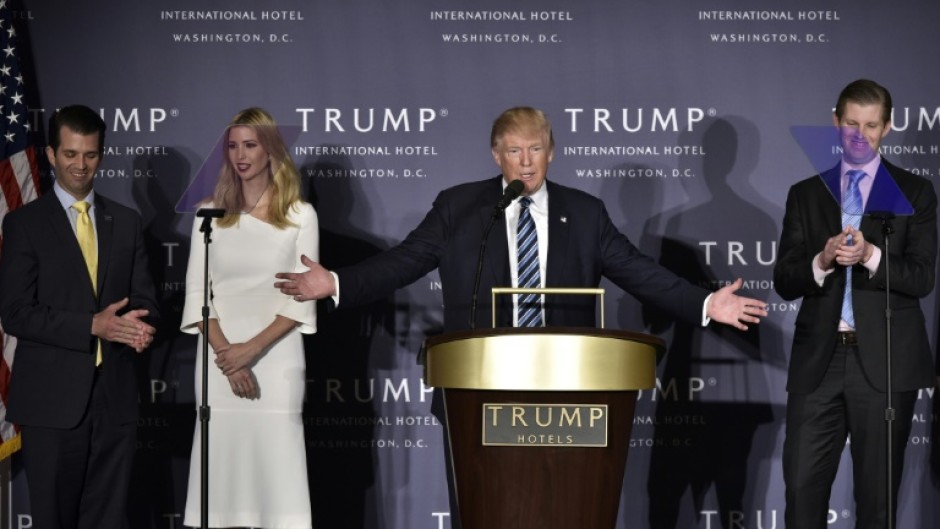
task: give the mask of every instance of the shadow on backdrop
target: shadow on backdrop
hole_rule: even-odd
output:
[[[176,228],[179,219],[173,204],[183,192],[191,167],[184,153],[168,148],[165,156],[138,156],[133,163],[133,174],[141,176],[133,180],[131,190],[133,201],[143,220],[143,233],[151,275],[155,285],[161,316],[153,344],[138,359],[137,371],[140,394],[140,417],[138,423],[138,444],[129,499],[131,527],[166,527],[168,513],[181,513],[185,507],[186,489],[196,416],[193,391],[196,338],[179,332],[182,310],[185,299],[185,278],[190,244],[188,231],[181,235]]]
[[[305,336],[308,387],[304,412],[308,465],[314,527],[380,527],[381,513],[377,512],[378,502],[369,500],[376,491],[373,441],[377,438],[376,423],[379,419],[372,402],[372,351],[385,351],[395,347],[386,338],[394,335],[394,306],[391,298],[365,305],[328,312],[325,301],[318,302],[317,333]],[[309,178],[305,175],[334,171],[344,172],[352,168],[352,161],[345,156],[322,156],[299,168],[306,185],[306,196],[317,212],[320,228],[320,263],[329,270],[354,264],[382,252],[387,246],[373,236],[361,230],[358,226],[371,226],[375,221],[366,207],[353,208],[356,202],[364,202],[361,186],[352,178],[323,179]]]
[[[656,393],[655,434],[651,453],[648,483],[650,528],[665,529],[698,526],[708,505],[707,496],[713,491],[718,507],[717,520],[710,520],[711,527],[738,527],[745,516],[761,508],[767,487],[766,473],[752,470],[770,464],[779,427],[774,425],[774,417],[783,415],[783,406],[775,406],[765,371],[766,367],[786,368],[779,327],[767,319],[745,332],[714,323],[707,328],[678,322],[653,309],[643,309],[649,330],[668,339],[668,353],[658,370],[662,388]],[[700,145],[703,153],[680,156],[680,172],[695,175],[680,178],[692,204],[681,206],[649,219],[640,248],[654,248],[656,233],[664,234],[658,244],[661,264],[692,283],[714,290],[741,275],[751,283],[739,293],[764,300],[770,293],[778,229],[773,217],[774,207],[762,200],[748,183],[756,166],[760,139],[755,125],[739,118],[705,120],[695,132],[680,134],[679,145]],[[683,510],[683,497],[689,493],[693,508]]]

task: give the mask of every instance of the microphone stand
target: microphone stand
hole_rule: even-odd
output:
[[[885,351],[886,367],[886,406],[885,410],[886,432],[886,487],[887,529],[895,529],[894,511],[893,459],[894,447],[893,437],[896,415],[893,404],[891,324],[892,318],[890,295],[890,269],[889,265],[890,235],[895,232],[891,222],[895,215],[889,212],[880,212],[872,215],[876,219],[882,221],[882,230],[884,237],[884,251],[883,256],[886,280],[885,285],[885,297],[886,347]]]
[[[200,503],[201,529],[208,529],[208,510],[209,490],[208,486],[209,472],[208,460],[209,456],[209,430],[210,408],[208,404],[208,371],[209,337],[209,247],[211,242],[212,222],[212,216],[204,216],[200,229],[204,234],[205,257],[204,262],[204,301],[202,309],[202,333],[203,337],[202,350],[202,395],[201,404],[198,411],[201,430],[201,466],[200,470],[201,486],[201,499]]]
[[[521,180],[516,179],[506,185],[502,195],[494,208],[490,219],[484,230],[481,241],[474,283],[469,320],[469,327],[471,330],[475,329],[475,321],[478,291],[481,279],[485,251],[489,233],[502,212],[508,207],[508,205],[520,195],[524,189],[524,184]]]
[[[487,225],[484,230],[480,245],[472,298],[469,321],[469,327],[471,330],[475,329],[475,320],[477,305],[478,292],[481,279],[484,257],[489,234],[500,214],[503,210],[497,207],[494,211]]]

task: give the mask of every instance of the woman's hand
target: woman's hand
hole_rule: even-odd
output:
[[[224,375],[229,376],[242,369],[251,365],[254,360],[260,352],[247,343],[236,343],[214,350],[216,356],[215,363],[221,370]]]
[[[252,372],[247,367],[234,372],[227,377],[234,394],[242,398],[255,399],[259,398],[260,392]]]

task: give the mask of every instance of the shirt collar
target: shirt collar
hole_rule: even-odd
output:
[[[78,202],[78,200],[62,188],[59,184],[58,180],[55,180],[53,186],[53,190],[60,203],[65,210],[69,210],[74,203]],[[93,189],[83,200],[89,203],[93,209],[94,203],[95,195]]]
[[[840,173],[842,181],[846,181],[846,173],[850,170],[856,169],[864,171],[866,175],[874,179],[875,176],[881,163],[880,157],[876,156],[870,161],[862,165],[849,164],[844,160],[841,161]]]

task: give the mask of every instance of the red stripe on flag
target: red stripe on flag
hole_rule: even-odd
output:
[[[12,166],[9,159],[5,159],[0,162],[0,186],[7,205],[6,211],[13,211],[23,205],[19,184]]]
[[[41,189],[40,184],[40,173],[37,161],[35,149],[31,146],[30,146],[24,151],[29,161],[29,166],[34,188],[38,196],[40,194],[39,190]]]
[[[8,386],[10,379],[11,371],[4,357],[0,354],[0,398],[4,404],[7,400],[8,394]],[[0,353],[2,352],[2,345],[4,341],[4,335],[2,329],[0,329]]]

